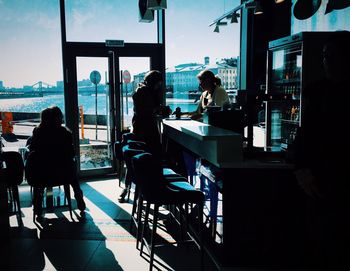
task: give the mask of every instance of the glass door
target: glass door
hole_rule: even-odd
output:
[[[112,88],[114,84],[110,82],[113,80],[113,69],[112,65],[113,61],[113,57],[106,57],[84,56],[82,57],[76,57],[76,75],[77,97],[78,114],[77,119],[78,128],[76,131],[79,142],[78,163],[81,176],[94,175],[111,172],[114,170],[113,155],[113,144],[114,138],[113,134],[114,128],[113,114],[114,110],[114,92]]]
[[[122,131],[130,131],[132,128],[133,106],[133,101],[132,96],[135,91],[140,83],[143,82],[145,74],[150,70],[150,57],[119,57],[120,80],[121,108],[121,125]]]
[[[67,82],[67,90],[65,94],[65,102],[68,127],[73,131],[77,157],[79,176],[84,177],[96,176],[115,172],[116,166],[113,148],[115,140],[120,140],[122,132],[131,130],[132,126],[133,108],[132,96],[137,87],[144,79],[145,74],[150,70],[165,70],[160,51],[161,46],[149,45],[131,45],[115,48],[109,48],[102,44],[85,44],[71,43],[69,47],[69,55],[66,66]]]

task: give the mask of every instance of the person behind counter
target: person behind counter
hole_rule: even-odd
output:
[[[196,120],[201,118],[203,113],[211,106],[218,106],[223,107],[229,103],[229,98],[227,93],[223,87],[221,87],[221,80],[219,77],[215,76],[213,72],[209,70],[204,70],[197,75],[198,81],[199,79],[199,84],[203,92],[200,98],[198,106],[196,110],[192,112],[184,112],[180,114],[185,115],[189,115],[192,119]]]

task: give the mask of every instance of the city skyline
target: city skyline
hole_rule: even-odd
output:
[[[50,88],[54,87],[63,89],[63,80],[59,80],[51,84],[41,81],[35,83],[37,89],[40,83],[42,83],[44,89]],[[174,71],[169,71],[169,69],[173,69],[177,67],[184,66],[188,67],[189,66],[201,66],[206,67],[205,58],[202,63],[180,63],[166,69],[166,73]],[[0,88],[7,89],[25,89],[29,90],[34,84],[30,85],[26,85],[15,87],[11,87],[6,86],[6,82],[0,79]],[[144,70],[136,74],[136,73],[132,75],[132,81],[139,81],[140,75],[144,75],[148,70]],[[89,76],[90,75],[86,74],[79,78],[78,79],[78,87],[80,82],[86,84],[87,80],[90,82]],[[93,67],[100,67],[100,71],[102,66],[107,64],[102,61],[98,61],[97,63],[95,62]],[[105,77],[105,73],[100,72],[102,77],[100,85],[105,85],[106,80],[108,82]],[[226,59],[220,59],[220,61],[215,60],[215,63],[211,61],[207,64],[213,65],[225,62]],[[85,65],[89,64],[87,59],[83,57],[77,60],[83,61]],[[236,64],[232,64],[231,67],[237,67]],[[123,65],[123,61],[121,61],[121,68]],[[237,59],[237,58],[228,58],[231,59]],[[142,58],[138,60],[143,60]],[[139,77],[136,79],[134,78]],[[141,61],[138,62],[141,63]],[[193,77],[196,78],[196,76]],[[79,71],[79,66],[78,69]]]
[[[39,81],[44,81],[54,85],[58,81],[62,80],[62,60],[58,0],[45,1],[41,0],[26,1],[22,0],[0,0],[0,18],[1,54],[0,78],[6,87],[17,87],[33,84]],[[182,63],[199,62],[207,55],[213,60],[228,57],[235,57],[239,55],[239,24],[230,24],[226,27],[220,29],[220,34],[213,33],[213,29],[208,27],[209,23],[228,9],[232,8],[236,5],[231,1],[223,0],[217,1],[205,0],[198,7],[198,1],[190,0],[179,0],[177,1],[168,1],[168,8],[166,12],[167,47],[166,52],[167,67]],[[104,1],[102,5],[96,6],[96,1],[88,0],[66,0],[67,8],[67,36],[80,41],[103,41],[110,38],[117,39],[123,39],[127,42],[144,41],[155,42],[156,37],[155,28],[156,23],[146,24],[138,23],[137,1]],[[146,70],[144,66],[132,61],[125,61],[124,65],[133,75]],[[121,13],[128,9],[128,16],[122,18],[125,27],[109,27],[118,24],[117,12]],[[87,68],[82,70],[78,77],[84,77],[91,70]],[[193,34],[192,28],[198,29],[197,33]],[[98,32],[97,29],[104,29]],[[192,20],[194,16],[196,20]]]

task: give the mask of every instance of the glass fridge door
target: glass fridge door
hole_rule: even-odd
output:
[[[270,49],[270,56],[271,66],[269,64],[268,93],[273,99],[267,103],[267,142],[266,146],[274,150],[282,150],[287,149],[290,144],[294,141],[300,121],[300,111],[302,68],[302,43],[298,43],[274,49]]]
[[[294,99],[300,99],[301,81],[302,59],[302,47],[301,43],[299,43],[288,47],[286,47],[272,50],[272,62],[270,74],[270,85],[268,89],[270,93],[268,94],[282,94],[290,96]]]
[[[276,148],[280,150],[287,149],[290,144],[292,144],[295,139],[297,131],[300,121],[300,104],[295,101],[276,101],[274,102],[269,102],[269,110],[271,115],[270,120],[270,138],[269,147]]]

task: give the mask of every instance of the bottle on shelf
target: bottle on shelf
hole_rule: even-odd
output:
[[[290,119],[292,121],[294,121],[295,117],[295,116],[296,111],[295,106],[292,106],[291,110],[291,114]]]
[[[295,112],[295,121],[299,121],[299,118],[300,110],[299,106],[297,106]]]
[[[296,97],[296,86],[294,86],[296,85],[292,86],[292,98],[295,99]]]

